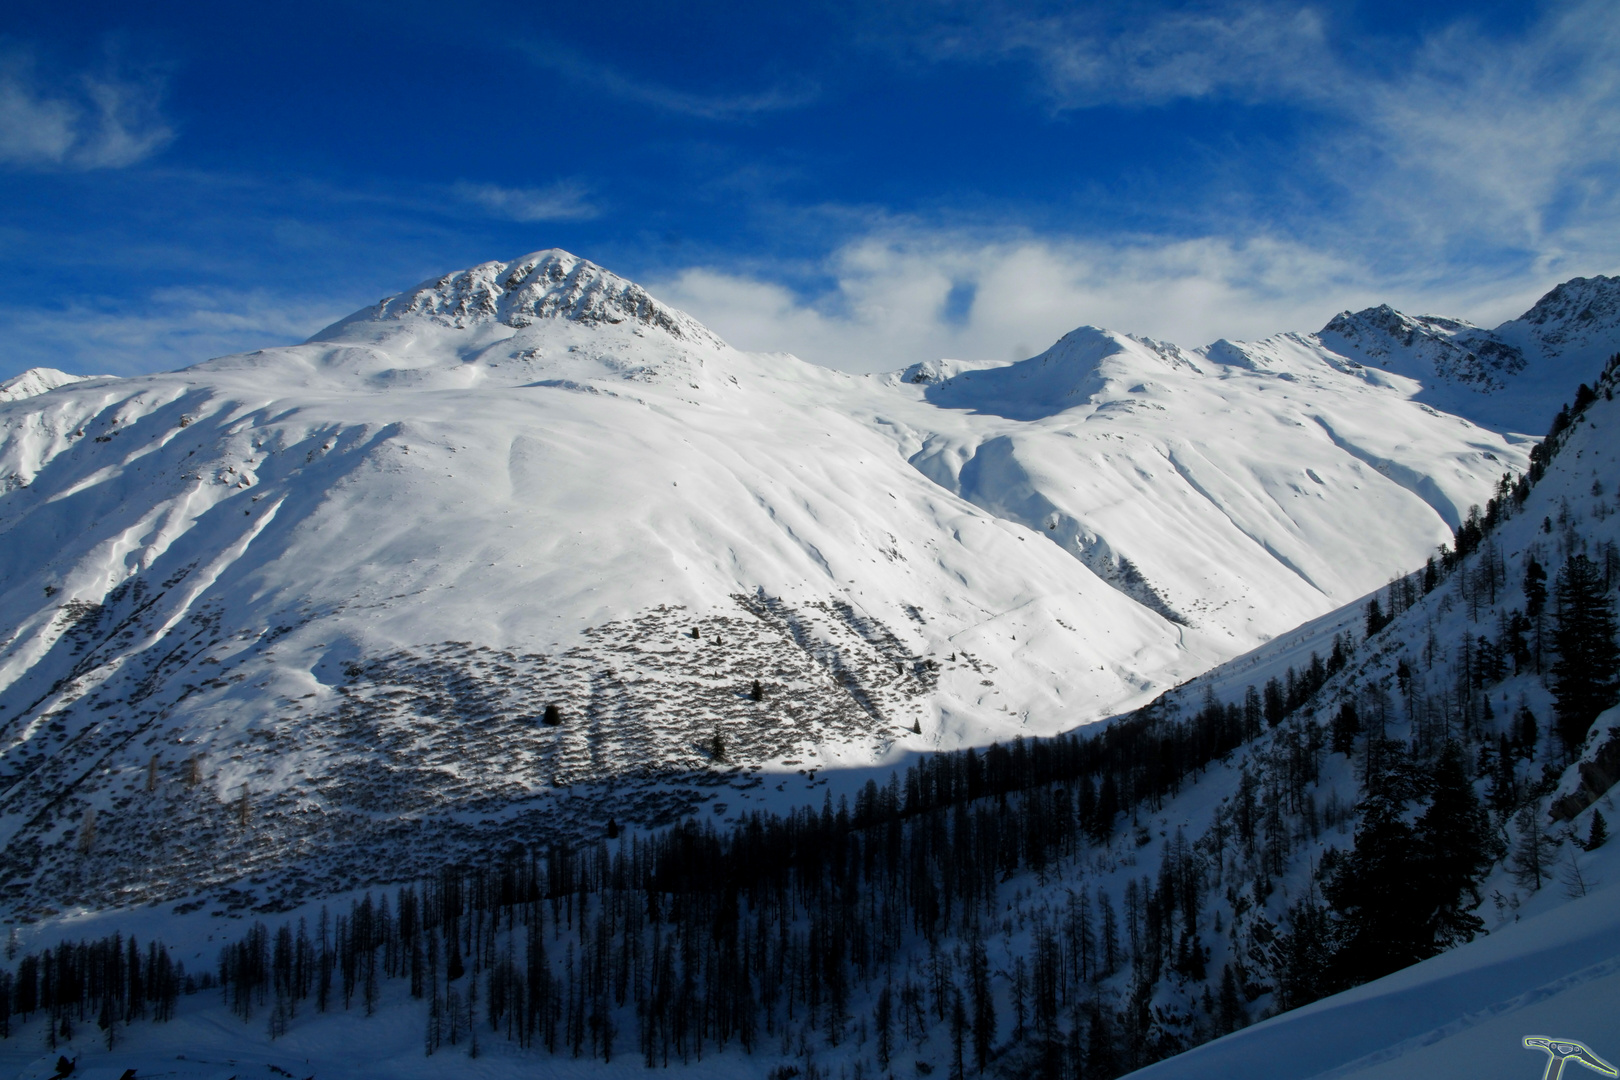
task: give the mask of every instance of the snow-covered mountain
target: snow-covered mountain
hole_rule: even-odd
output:
[[[1456,547],[1367,602],[1344,606],[1198,678],[1123,721],[1064,738],[924,758],[887,783],[881,770],[841,770],[832,783],[846,798],[713,831],[698,821],[650,836],[604,829],[570,852],[553,847],[554,833],[509,829],[511,844],[464,866],[445,861],[405,888],[320,898],[251,923],[229,905],[78,912],[23,927],[0,985],[14,1005],[0,1059],[24,1078],[57,1076],[58,1053],[94,1077],[130,1068],[198,1079],[303,1066],[356,1077],[464,1075],[525,1076],[537,1067],[604,1076],[686,1065],[705,1076],[958,1075],[1148,1077],[1524,1076],[1547,1059],[1525,1035],[1584,1041],[1610,1060],[1620,940],[1613,899],[1620,852],[1600,829],[1620,753],[1620,706],[1599,713],[1583,738],[1550,703],[1577,598],[1568,575],[1586,574],[1587,602],[1620,583],[1620,508],[1606,479],[1620,474],[1619,360],[1560,419],[1531,472],[1459,528]],[[100,816],[80,819],[78,858],[101,858]]]
[[[1432,316],[1407,316],[1386,305],[1338,315],[1315,337],[1321,344],[1348,359],[1423,382],[1419,400],[1494,428],[1540,434],[1573,385],[1589,380],[1615,349],[1620,332],[1620,278],[1600,276],[1574,279],[1556,286],[1523,315],[1489,330],[1458,320]]]
[[[764,1045],[721,1041],[714,1068],[880,1071],[893,1051],[920,1075],[968,1052],[1010,1076],[1079,1066],[1100,1077],[1144,1065],[1340,986],[1357,909],[1310,907],[1338,885],[1321,868],[1355,855],[1381,798],[1422,826],[1452,740],[1465,744],[1458,776],[1492,814],[1474,834],[1504,841],[1446,934],[1479,922],[1493,937],[1158,1064],[1165,1074],[1401,1068],[1434,1058],[1428,1049],[1611,991],[1614,931],[1601,884],[1615,854],[1581,855],[1620,752],[1620,710],[1568,748],[1553,737],[1542,633],[1526,616],[1532,559],[1554,576],[1577,554],[1620,581],[1613,367],[1542,447],[1439,409],[1437,394],[1473,404],[1536,392],[1601,343],[1608,279],[1561,285],[1522,320],[1516,360],[1461,323],[1389,313],[1358,322],[1410,340],[1376,364],[1327,332],[1189,349],[1085,326],[1018,364],[942,361],[882,377],[848,377],[781,356],[746,355],[611,272],[555,250],[450,275],[340,321],[305,342],[136,379],[85,379],[0,406],[0,892],[24,950],[115,931],[165,939],[191,970],[228,973],[236,990],[182,1000],[174,1027],[34,1012],[0,1054],[26,1075],[51,1075],[42,1029],[108,1069],[284,1067],[300,1056],[359,1075],[456,1073],[461,1055],[423,1058],[424,1011],[402,893],[396,921],[345,890],[415,879],[431,899],[428,1042],[482,1022],[466,993],[513,994],[512,970],[555,990],[546,1040],[598,1049],[604,1030],[638,1031],[643,1053],[688,1054],[683,984],[767,1018]],[[765,812],[826,799],[777,836],[783,847],[863,834],[847,862],[816,856],[773,901],[658,908],[657,895],[710,888],[617,878],[626,859],[736,859]],[[342,953],[342,1008],[373,1009],[292,1014],[309,995],[277,980],[269,1026],[237,1027],[265,998],[243,998],[246,915],[319,934],[321,964]],[[1060,731],[1146,705],[1090,737],[930,758],[917,752]],[[758,953],[686,948],[696,925],[757,942]],[[491,1076],[533,1066],[521,1034],[492,1054]],[[795,974],[785,1010],[768,975],[733,977],[767,961]],[[647,829],[701,812],[733,848],[696,825],[649,841]],[[602,972],[649,949],[610,1006]],[[358,901],[329,940],[324,906]],[[1412,577],[1442,541],[1467,549]],[[447,897],[482,889],[463,923]],[[1389,1037],[1349,1039],[1373,1017]]]
[[[903,753],[1062,730],[1114,714],[1376,588],[1416,564],[1510,473],[1524,470],[1530,444],[1426,404],[1429,382],[1335,354],[1322,336],[1292,335],[1194,350],[1085,327],[1021,364],[929,364],[887,377],[849,377],[784,356],[743,354],[628,281],[559,250],[451,274],[344,319],[303,344],[212,360],[177,373],[79,382],[0,407],[0,828],[10,904],[168,898],[259,876],[237,905],[415,872],[453,850],[479,850],[519,831],[595,829],[606,818],[651,825],[704,806],[733,817],[762,796],[761,783],[814,785],[823,766],[887,763]],[[1538,339],[1577,349],[1574,328],[1594,321],[1546,302]],[[85,856],[75,846],[91,809],[102,841]]]
[[[11,378],[0,382],[0,402],[16,401],[41,394],[58,387],[82,380],[84,376],[78,376],[52,368],[36,367],[27,370]]]

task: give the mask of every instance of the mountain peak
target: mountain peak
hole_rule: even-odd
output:
[[[1385,303],[1356,312],[1345,311],[1336,316],[1319,332],[1319,336],[1332,333],[1347,337],[1369,339],[1368,348],[1378,348],[1384,345],[1375,339],[1380,336],[1410,347],[1423,338],[1450,340],[1460,335],[1469,336],[1487,333],[1483,329],[1465,321],[1430,315],[1410,316]]]
[[[587,325],[633,324],[658,329],[690,344],[723,345],[719,338],[688,315],[655,299],[644,288],[590,261],[560,249],[547,249],[508,262],[492,261],[446,275],[389,298],[342,321],[339,326],[359,321],[403,320],[417,316],[458,329],[496,321],[518,329],[546,319],[563,319]]]
[[[9,379],[0,382],[0,402],[15,401],[39,395],[61,386],[82,381],[91,377],[75,375],[53,368],[35,366]]]
[[[1526,337],[1532,339],[1551,357],[1575,352],[1591,363],[1601,360],[1620,326],[1620,278],[1598,275],[1591,278],[1577,277],[1557,285],[1519,318],[1497,328],[1497,333],[1505,337]]]
[[[1501,341],[1489,331],[1465,321],[1429,315],[1410,316],[1385,304],[1355,312],[1345,311],[1334,317],[1316,336],[1347,356],[1430,384],[1434,379],[1486,393],[1504,388],[1508,378],[1523,371],[1527,361],[1521,349]]]

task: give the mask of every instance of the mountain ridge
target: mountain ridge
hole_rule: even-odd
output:
[[[1591,378],[1609,356],[1620,333],[1620,278],[1598,275],[1591,278],[1575,277],[1553,287],[1522,315],[1490,329],[1439,316],[1409,316],[1386,305],[1338,314],[1315,336],[1351,359],[1427,382],[1428,399],[1437,406],[1494,426],[1535,433],[1543,431],[1571,386]]]

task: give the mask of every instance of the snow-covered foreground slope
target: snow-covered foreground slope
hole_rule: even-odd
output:
[[[539,830],[574,836],[612,817],[648,826],[706,806],[725,819],[772,773],[889,763],[910,752],[1065,730],[1113,714],[1371,590],[1419,561],[1505,473],[1525,467],[1528,444],[1423,405],[1421,381],[1356,365],[1307,335],[1193,351],[1084,327],[1036,358],[1012,366],[939,365],[887,378],[854,378],[783,357],[742,354],[627,281],[563,252],[455,273],[359,313],[301,345],[214,360],[177,373],[68,385],[0,408],[0,827],[7,901],[15,907],[136,902],[264,878],[223,896],[240,908],[412,873],[454,851],[478,851]]]
[[[1609,846],[1592,855],[1585,871],[1602,884],[1577,899],[1549,896],[1543,910],[1502,927],[1486,937],[1386,977],[1257,1024],[1135,1073],[1142,1080],[1235,1080],[1260,1075],[1285,1080],[1330,1077],[1363,1080],[1419,1076],[1447,1080],[1529,1080],[1544,1073],[1547,1055],[1522,1043],[1527,1035],[1579,1041],[1610,1063],[1620,1061],[1620,1037],[1613,1020],[1620,1008],[1620,892],[1620,847]]]

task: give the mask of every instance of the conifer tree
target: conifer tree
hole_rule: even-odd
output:
[[[953,1054],[953,1066],[952,1077],[956,1080],[965,1080],[964,1045],[968,1022],[967,1012],[960,992],[952,987],[950,1017],[950,1035]]]
[[[1547,597],[1546,572],[1532,554],[1526,569],[1524,588],[1526,599],[1526,621],[1534,631],[1534,643],[1533,654],[1536,674],[1542,674],[1545,603]]]
[[[1377,597],[1375,596],[1367,603],[1364,614],[1366,637],[1371,638],[1381,631],[1390,622],[1390,617],[1384,613]]]
[[[1587,851],[1592,851],[1601,846],[1607,840],[1607,828],[1606,821],[1600,811],[1594,809],[1592,817],[1588,836],[1583,845]]]
[[[1341,705],[1332,722],[1331,733],[1331,748],[1333,752],[1348,755],[1354,751],[1354,740],[1362,728],[1353,702],[1347,701]]]
[[[1571,843],[1568,852],[1568,857],[1562,867],[1560,876],[1565,888],[1566,897],[1573,899],[1586,895],[1589,888],[1586,876],[1580,864],[1577,850],[1581,845],[1577,843]]]
[[[1420,846],[1414,829],[1406,822],[1401,802],[1375,792],[1362,801],[1353,850],[1348,855],[1323,861],[1323,894],[1342,920],[1343,947],[1335,954],[1339,978],[1347,985],[1355,985],[1384,975],[1435,954],[1432,932],[1422,919],[1413,917],[1414,899],[1412,885],[1422,874]]]
[[[1472,938],[1484,927],[1483,921],[1468,911],[1479,903],[1478,883],[1494,862],[1495,853],[1490,849],[1491,825],[1471,782],[1461,746],[1453,741],[1446,744],[1435,769],[1430,804],[1416,823],[1422,863],[1420,876],[1414,883],[1414,916],[1427,919],[1433,943],[1443,949]]]
[[[1583,554],[1571,555],[1558,575],[1555,587],[1558,609],[1554,645],[1560,656],[1552,669],[1559,732],[1570,752],[1577,752],[1597,715],[1615,703],[1620,672],[1620,648],[1615,641],[1616,625],[1612,599],[1608,596],[1601,569]]]
[[[1108,1010],[1094,1006],[1091,1011],[1090,1021],[1088,1025],[1086,1061],[1089,1075],[1103,1078],[1118,1076],[1121,1071],[1116,1041],[1115,1029]]]
[[[1274,727],[1281,722],[1287,712],[1288,703],[1282,682],[1274,676],[1266,681],[1263,694],[1265,718],[1268,724]]]
[[[1549,880],[1558,845],[1545,831],[1541,823],[1537,804],[1533,802],[1523,809],[1516,818],[1519,834],[1509,865],[1518,884],[1538,891]]]
[[[1540,739],[1539,725],[1533,712],[1522,702],[1515,716],[1513,727],[1514,731],[1513,740],[1526,760],[1535,760],[1536,749]]]
[[[876,1001],[874,1016],[877,1044],[876,1051],[879,1066],[887,1070],[890,1063],[893,1017],[891,987],[886,983]]]
[[[1329,994],[1334,990],[1332,971],[1334,959],[1335,930],[1325,911],[1312,899],[1308,897],[1290,908],[1288,913],[1289,929],[1275,938],[1270,948],[1272,970],[1276,985],[1276,1004],[1279,1009],[1294,1009]],[[1240,1024],[1242,1014],[1230,965],[1223,972],[1220,1022],[1230,1031]]]
[[[94,808],[87,808],[83,815],[77,839],[77,846],[80,853],[87,853],[92,849],[96,836],[96,813]]]
[[[975,931],[970,944],[969,968],[972,1009],[972,1028],[975,1062],[979,1073],[984,1072],[989,1060],[996,1029],[996,1014],[990,984],[991,976],[987,951]]]

